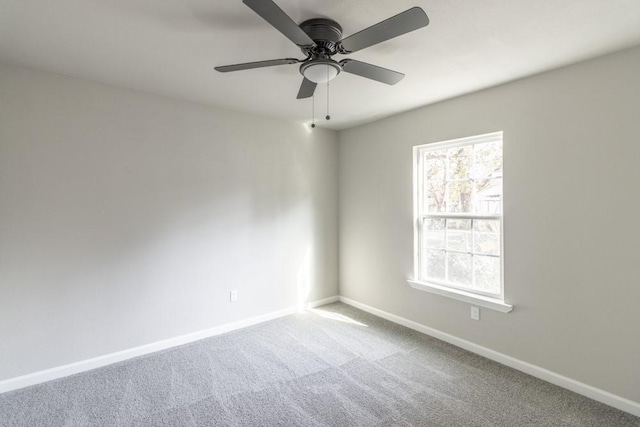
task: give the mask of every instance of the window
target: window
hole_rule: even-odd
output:
[[[504,304],[503,273],[503,212],[502,208],[503,180],[502,132],[488,134],[414,147],[415,274],[412,286],[482,305],[502,311],[510,311],[511,306]]]

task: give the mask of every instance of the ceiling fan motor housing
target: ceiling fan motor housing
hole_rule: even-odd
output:
[[[305,21],[300,24],[300,28],[316,43],[316,46],[311,48],[305,47],[301,48],[304,54],[322,54],[330,56],[338,52],[337,45],[342,38],[342,28],[337,22],[330,19],[322,18],[316,18]]]

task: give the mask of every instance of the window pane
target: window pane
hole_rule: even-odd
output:
[[[471,181],[454,181],[448,183],[448,190],[447,207],[446,212],[453,213],[464,212],[462,213],[472,212],[472,195],[473,187]]]
[[[475,181],[476,190],[475,195],[475,212],[481,214],[494,214],[502,212],[502,178],[496,179],[486,179]]]
[[[470,252],[471,250],[471,220],[463,219],[449,219],[446,221],[447,233],[447,249],[452,250]]]
[[[424,160],[424,173],[426,196],[424,199],[425,205],[423,208],[428,212],[443,212],[445,209],[445,190],[446,184],[445,180],[446,164],[446,150],[440,150],[426,153]]]
[[[472,256],[468,254],[453,253],[449,251],[448,256],[448,281],[466,286],[470,286],[471,282],[471,260]]]
[[[426,190],[425,199],[425,205],[423,209],[426,209],[426,212],[434,213],[435,212],[445,212],[445,193],[446,183],[443,181],[438,181],[436,182],[430,182],[425,186]]]
[[[446,155],[446,150],[438,150],[436,151],[432,151],[425,153],[424,160],[425,174],[429,179],[441,181],[445,181]]]
[[[474,162],[472,176],[477,179],[484,179],[502,177],[502,142],[494,142],[490,143],[478,144],[474,146]]]
[[[475,287],[476,289],[495,294],[500,294],[500,258],[475,255],[473,258],[475,278]]]
[[[500,255],[501,241],[500,235],[501,231],[500,226],[500,221],[496,220],[481,220],[475,219],[473,222],[474,244],[473,253]]]
[[[446,256],[444,251],[440,250],[426,250],[424,253],[424,260],[423,267],[422,271],[423,277],[441,281],[445,281],[445,260]]]
[[[448,175],[447,179],[465,179],[470,177],[472,146],[465,146],[463,147],[450,148],[448,151],[449,164]]]
[[[424,243],[423,247],[431,249],[445,249],[445,219],[425,219],[423,227],[424,232],[423,233],[424,238],[423,243]]]

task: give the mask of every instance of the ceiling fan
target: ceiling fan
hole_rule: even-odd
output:
[[[286,58],[214,67],[218,72],[227,72],[274,66],[301,63],[300,72],[304,77],[297,96],[298,100],[313,96],[317,83],[326,83],[338,75],[342,71],[391,85],[398,83],[403,78],[404,74],[367,63],[350,59],[336,61],[332,57],[337,54],[349,54],[429,25],[429,20],[425,12],[420,7],[414,7],[365,29],[346,38],[342,38],[342,28],[338,23],[330,19],[322,18],[309,19],[298,25],[271,0],[243,0],[244,3],[299,47],[306,59]]]

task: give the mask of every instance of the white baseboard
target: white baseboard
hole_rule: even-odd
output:
[[[523,372],[634,415],[640,417],[640,403],[619,396],[501,353],[396,315],[378,309],[345,297],[335,296],[305,304],[308,309],[339,301],[393,322],[457,346]],[[6,392],[57,379],[166,349],[211,337],[293,314],[298,311],[298,306],[285,309],[243,320],[129,349],[53,368],[5,380],[0,381],[0,393]]]
[[[291,307],[285,309],[239,321],[184,335],[144,345],[117,352],[96,357],[53,368],[48,369],[9,379],[0,381],[0,393],[6,392],[53,380],[141,356],[211,337],[257,324],[296,313],[300,309],[296,307]],[[312,308],[338,301],[338,296],[306,303],[304,308]]]
[[[339,301],[339,296],[335,296],[329,297],[321,300],[317,300],[309,303],[307,304],[307,308],[313,308],[318,307],[329,304],[334,303]]]
[[[627,399],[540,367],[479,345],[393,314],[378,309],[345,297],[340,296],[339,301],[382,318],[444,341],[525,373],[598,401],[636,416],[640,416],[640,403]]]

